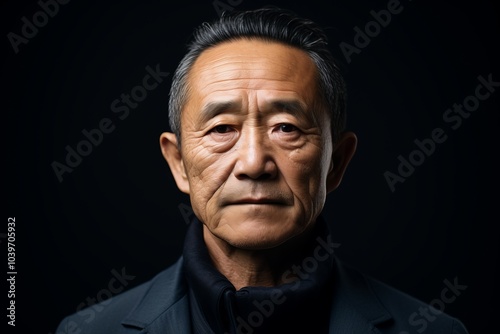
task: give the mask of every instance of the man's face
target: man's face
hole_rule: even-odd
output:
[[[181,116],[181,148],[179,153],[181,176],[175,177],[179,186],[179,178],[185,180],[181,190],[189,193],[194,212],[210,233],[236,247],[248,249],[262,249],[274,247],[299,234],[313,224],[323,207],[327,191],[327,178],[332,166],[332,146],[329,116],[325,110],[320,110],[317,89],[317,69],[308,55],[300,49],[272,42],[242,39],[218,45],[203,52],[193,66],[189,74],[189,95]]]

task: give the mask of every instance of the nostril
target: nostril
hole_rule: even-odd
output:
[[[236,174],[236,177],[241,180],[247,179],[258,180],[262,180],[260,181],[267,180],[268,180],[272,178],[272,174],[270,173],[263,173],[256,176],[251,176],[247,174],[243,173],[239,173],[241,174]]]
[[[258,178],[261,180],[267,180],[271,178],[273,176],[269,173],[264,173]]]

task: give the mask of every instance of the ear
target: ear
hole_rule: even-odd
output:
[[[336,189],[339,185],[341,181],[345,171],[355,152],[357,145],[357,139],[356,135],[352,132],[345,132],[334,146],[332,154],[332,160],[329,172],[327,178],[327,193],[328,193]]]
[[[188,179],[183,160],[182,155],[178,147],[177,139],[174,133],[167,132],[163,132],[160,137],[160,143],[162,154],[169,166],[173,176],[180,191],[189,194],[190,189]]]

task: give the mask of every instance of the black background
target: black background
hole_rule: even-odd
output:
[[[6,35],[10,32],[21,34],[23,15],[31,21],[40,8],[36,1],[3,1],[1,6],[2,60],[2,105],[4,157],[3,220],[0,233],[7,233],[7,217],[16,217],[17,280],[16,285],[16,327],[8,332],[54,333],[60,319],[76,310],[77,306],[109,285],[112,269],[136,276],[125,289],[145,282],[180,256],[186,225],[178,205],[189,205],[188,197],[179,193],[158,146],[159,133],[168,130],[167,100],[172,74],[185,51],[185,46],[195,25],[218,17],[212,1],[72,1],[59,7],[59,12],[15,53]],[[444,111],[474,94],[479,74],[499,82],[499,16],[492,1],[456,2],[400,1],[404,9],[348,63],[339,48],[339,42],[353,43],[355,25],[362,29],[372,18],[369,11],[386,9],[388,1],[241,1],[235,9],[253,9],[269,3],[287,8],[326,27],[333,51],[342,62],[348,86],[348,127],[359,135],[358,150],[340,188],[328,197],[324,213],[336,232],[334,240],[342,245],[336,252],[345,262],[424,301],[440,298],[445,279],[467,285],[467,289],[444,311],[462,320],[471,333],[491,333],[499,311],[497,274],[499,268],[498,205],[498,140],[499,87],[456,131],[442,120]],[[383,175],[387,171],[397,172],[399,154],[407,157],[416,147],[413,140],[428,138],[433,128],[442,127],[448,138],[392,193]],[[96,128],[103,118],[110,118],[117,127],[59,183],[50,165],[54,161],[64,162],[67,144],[74,148],[84,138],[81,131]],[[110,109],[111,102],[141,83],[147,66],[156,67],[171,74],[121,121]],[[2,308],[6,314],[7,286],[2,278]],[[1,248],[6,255],[6,240],[3,234]]]

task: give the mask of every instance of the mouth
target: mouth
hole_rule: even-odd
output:
[[[283,200],[279,199],[267,198],[243,198],[245,199],[240,199],[236,201],[232,201],[232,202],[228,204],[232,205],[286,205],[286,204]]]

